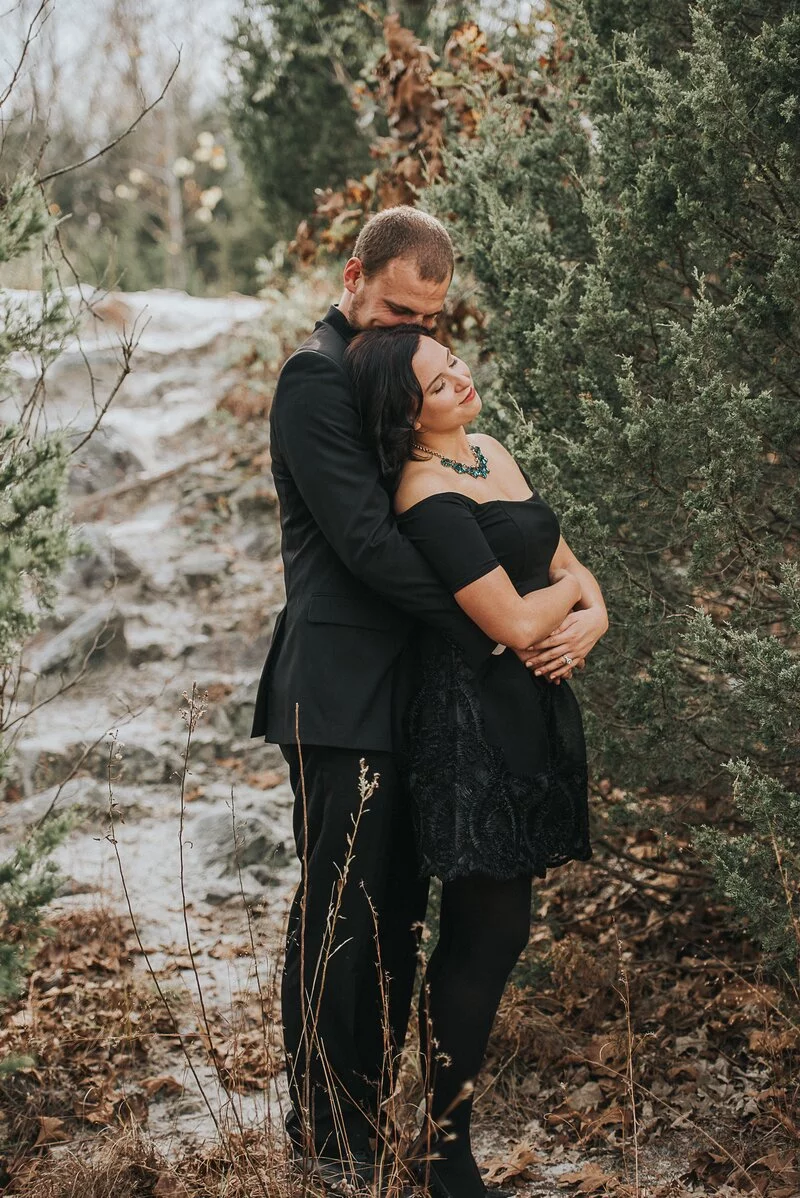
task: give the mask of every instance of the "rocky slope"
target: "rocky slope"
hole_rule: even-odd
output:
[[[249,938],[242,893],[252,906],[255,933],[263,949],[262,980],[272,970],[281,926],[297,877],[291,826],[292,799],[279,750],[249,736],[257,681],[283,595],[277,511],[269,470],[268,435],[263,399],[250,387],[253,415],[241,415],[248,384],[240,361],[252,343],[264,342],[276,303],[243,297],[210,300],[159,292],[107,296],[50,370],[45,412],[49,428],[65,428],[76,447],[95,422],[95,400],[101,403],[119,373],[119,337],[135,323],[141,332],[131,372],[96,430],[74,456],[69,486],[73,518],[86,545],[62,576],[59,608],[26,647],[14,765],[0,807],[0,838],[4,849],[49,809],[80,808],[80,824],[55,856],[68,879],[57,905],[102,903],[125,910],[120,862],[137,925],[153,967],[196,998],[196,981],[187,959],[180,877],[181,782],[188,729],[184,712],[207,691],[207,706],[191,736],[183,806],[184,885],[200,979],[207,1000],[223,1009],[255,986],[251,960],[238,960],[236,948]],[[150,1130],[205,1132],[209,1126],[190,1076],[183,1073],[184,1095],[151,1105]],[[31,367],[18,360],[21,394]],[[249,1110],[249,1118],[263,1118],[264,1097]],[[213,1089],[212,1071],[201,1066],[201,1076]],[[0,418],[14,419],[9,403]],[[238,854],[232,838],[236,816]]]

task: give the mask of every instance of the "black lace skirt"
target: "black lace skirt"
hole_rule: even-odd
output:
[[[546,876],[546,869],[592,857],[588,825],[588,773],[582,718],[577,700],[566,679],[558,685],[533,675],[510,650],[491,659],[479,674],[472,672],[457,645],[438,633],[426,632],[417,642],[412,663],[413,695],[405,710],[403,764],[412,798],[412,810],[420,860],[420,875],[449,879],[474,873],[505,879],[525,875]]]

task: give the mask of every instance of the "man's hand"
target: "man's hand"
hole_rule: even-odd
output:
[[[570,612],[558,627],[547,637],[524,650],[516,650],[517,654],[527,667],[532,669],[535,673],[559,684],[561,677],[570,679],[575,668],[584,668],[587,655],[607,629],[608,625],[606,614],[590,607]],[[562,654],[571,657],[572,661],[568,664],[562,660]]]

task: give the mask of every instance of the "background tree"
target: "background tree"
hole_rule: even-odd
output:
[[[798,572],[798,365],[800,350],[796,282],[800,268],[798,58],[800,15],[793,4],[768,0],[756,6],[707,0],[668,7],[645,0],[619,0],[611,6],[571,0],[557,8],[550,44],[531,83],[531,104],[496,100],[471,141],[451,142],[444,158],[449,181],[427,193],[435,210],[449,218],[489,315],[485,345],[492,353],[496,427],[512,437],[546,498],[562,513],[565,536],[601,579],[611,615],[611,629],[581,681],[597,768],[631,790],[616,818],[653,827],[660,836],[709,818],[743,834],[730,840],[721,827],[697,830],[693,844],[713,861],[719,886],[739,907],[776,962],[795,964],[800,940],[800,816],[798,734],[800,579]]]
[[[299,222],[313,209],[315,190],[342,187],[350,177],[366,174],[371,164],[370,145],[389,132],[383,108],[369,102],[368,79],[385,50],[382,24],[389,13],[423,41],[440,44],[452,24],[462,19],[475,6],[465,3],[446,5],[430,0],[407,0],[399,4],[353,5],[344,0],[247,0],[229,41],[231,66],[237,83],[230,97],[231,124],[241,152],[266,207],[275,238],[289,238]]]
[[[78,36],[72,28],[67,37],[68,8],[51,2],[46,5],[48,20],[28,49],[26,66],[5,109],[3,162],[7,176],[20,168],[41,175],[91,156],[101,146],[117,143],[78,172],[63,174],[51,180],[47,197],[63,220],[59,235],[76,272],[85,283],[139,290],[156,286],[176,287],[197,294],[257,290],[257,261],[268,243],[264,210],[236,150],[217,91],[223,82],[206,60],[222,59],[212,31],[202,25],[195,5],[176,0],[167,13],[151,0],[101,0],[84,14],[89,30],[82,32],[92,51],[66,53]],[[128,136],[116,140],[148,107],[148,111]],[[37,285],[36,274],[16,280],[23,285]],[[171,80],[161,104],[152,104]]]
[[[40,612],[52,610],[55,597],[55,580],[71,554],[69,525],[64,513],[69,454],[61,434],[32,439],[28,435],[28,420],[12,426],[0,422],[0,784],[7,775],[10,750],[6,729],[19,718],[14,710],[22,644],[36,629]],[[9,859],[0,863],[0,1001],[18,992],[40,928],[45,907],[54,896],[59,879],[48,854],[69,830],[69,817],[50,820],[19,845]],[[13,352],[28,352],[40,356],[45,368],[69,325],[69,316],[58,294],[45,287],[38,312],[4,298],[0,338],[0,389],[4,389],[6,363]],[[22,177],[0,190],[0,270],[53,236],[54,223],[33,180]]]
[[[64,429],[49,431],[45,400],[47,372],[77,328],[80,316],[72,311],[58,276],[64,261],[58,236],[57,205],[47,201],[42,179],[19,169],[14,140],[0,139],[0,399],[4,413],[15,411],[15,420],[0,419],[0,784],[7,782],[14,745],[30,711],[38,705],[30,687],[24,701],[20,697],[24,645],[39,626],[42,616],[55,613],[59,578],[73,553],[91,549],[89,543],[74,536],[67,504],[70,457],[91,437],[118,388],[114,387],[103,408],[95,403],[95,424],[72,449]],[[55,801],[0,866],[0,1002],[17,993],[44,927],[45,908],[55,895],[61,878],[49,855],[74,824],[75,812],[53,814]],[[17,60],[10,63],[9,82],[0,88],[0,128],[8,126],[18,108],[17,90],[31,46],[49,12],[45,0],[23,25]],[[4,289],[35,260],[40,288],[29,296]],[[127,374],[135,342],[135,331],[121,338],[122,378]],[[17,356],[34,368],[29,386],[25,381],[30,374],[15,371]],[[19,1061],[0,1061],[0,1070],[13,1069]]]

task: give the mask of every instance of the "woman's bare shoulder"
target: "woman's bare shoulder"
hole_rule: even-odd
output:
[[[501,455],[506,459],[514,460],[512,456],[503,444],[495,438],[487,434],[481,433],[470,433],[469,436],[470,441],[474,442],[481,450],[486,451],[490,450]]]
[[[400,514],[421,500],[442,492],[447,489],[442,478],[442,470],[437,470],[433,462],[419,462],[411,460],[407,463],[403,470],[400,481],[394,495],[393,502],[395,514]]]

